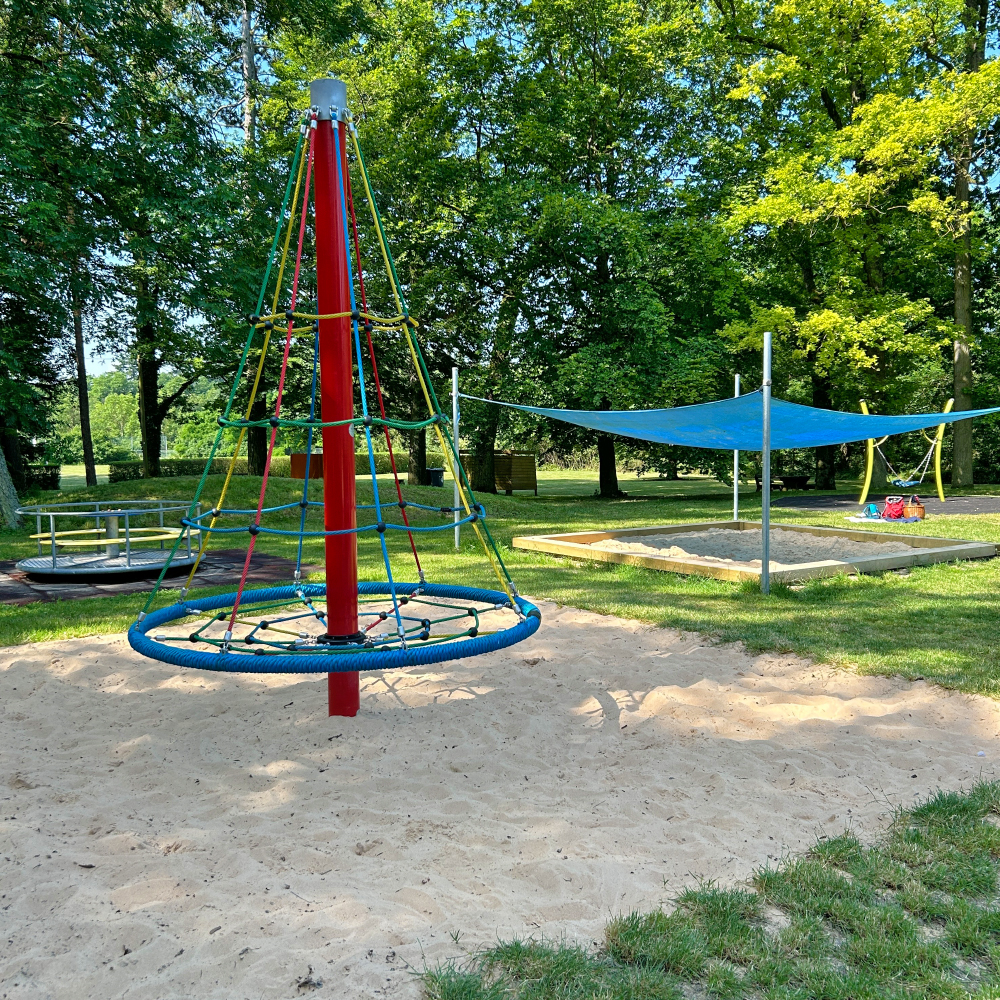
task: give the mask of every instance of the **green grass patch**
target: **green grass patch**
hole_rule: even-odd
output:
[[[573,944],[514,940],[471,955],[465,962],[448,964],[423,973],[423,986],[428,1000],[560,1000],[704,997],[788,1000],[891,1000],[919,997],[945,1000],[1000,998],[1000,910],[997,905],[1000,847],[1000,783],[980,783],[967,793],[940,793],[915,808],[898,812],[882,840],[867,847],[851,834],[819,841],[810,853],[758,870],[747,887],[723,888],[710,882],[681,892],[671,909],[624,915],[609,922],[601,950],[589,951]]]
[[[484,497],[493,531],[520,592],[556,602],[745,643],[750,651],[792,652],[862,672],[919,677],[965,691],[996,696],[1000,691],[1000,638],[994,625],[1000,616],[1000,559],[914,568],[910,573],[812,580],[801,588],[778,587],[765,599],[754,585],[676,575],[622,565],[580,562],[510,548],[514,535],[728,519],[732,500],[723,490],[713,496],[706,483],[684,483],[685,495],[664,495],[670,483],[637,484],[627,498],[609,501],[582,494]],[[0,645],[118,631],[132,620],[137,602],[134,595],[0,609]],[[496,583],[469,529],[464,529],[462,549],[455,551],[451,529],[418,535],[422,563],[430,580],[492,587]],[[64,494],[63,499],[191,498],[198,480],[180,479],[138,480]],[[922,524],[898,526],[894,532],[988,541],[1000,541],[1000,515],[934,517]],[[843,527],[845,513],[775,509],[775,521]],[[394,576],[403,581],[417,577],[404,534],[393,531],[389,538]],[[0,533],[0,559],[15,559],[35,552],[31,525],[19,533]],[[363,579],[384,579],[374,533],[359,540],[359,566]],[[247,508],[256,505],[261,480],[251,477],[235,477],[226,504]],[[287,479],[271,479],[266,500],[269,507],[299,500],[302,483]],[[293,538],[260,535],[258,550],[295,559],[297,545]],[[452,489],[406,488],[407,498],[435,505],[449,505]],[[417,525],[448,527],[449,514],[411,512]],[[303,548],[304,562],[318,566],[324,560],[321,540],[308,540]],[[247,534],[212,536],[212,548],[245,547]],[[268,520],[269,525],[295,529],[299,515],[293,509]],[[759,518],[760,497],[746,494],[741,501],[744,517]],[[211,476],[204,494],[210,504],[218,497],[223,477]],[[372,501],[371,487],[359,479],[359,503]],[[391,482],[379,482],[383,497],[392,494]],[[319,515],[310,513],[309,526],[319,527]],[[313,484],[313,496],[319,500],[321,484]]]

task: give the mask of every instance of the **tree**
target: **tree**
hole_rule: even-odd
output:
[[[943,239],[963,241],[968,218],[967,203],[946,196],[938,177],[951,168],[960,174],[968,136],[988,127],[996,112],[988,113],[991,89],[985,77],[961,82],[951,68],[950,53],[969,42],[962,20],[964,3],[889,5],[871,1],[853,6],[847,18],[839,7],[799,9],[792,3],[761,17],[750,4],[742,8],[720,5],[720,31],[754,56],[733,96],[761,105],[778,131],[754,195],[732,209],[732,222],[746,228],[766,226],[779,261],[799,246],[802,278],[798,291],[786,284],[792,270],[779,264],[771,292],[792,301],[801,314],[827,307],[831,295],[835,311],[843,312],[845,287],[860,299],[847,312],[891,314],[895,295],[905,294],[916,306],[922,298],[939,317],[962,298],[947,294],[932,272],[948,251]],[[814,402],[822,406],[831,396],[828,379],[814,368]],[[961,432],[956,436],[955,483],[965,481],[966,456]],[[954,362],[956,393],[968,376],[960,344]]]
[[[19,528],[21,524],[21,517],[18,513],[20,502],[9,472],[2,447],[0,447],[0,512],[7,527],[12,528]]]

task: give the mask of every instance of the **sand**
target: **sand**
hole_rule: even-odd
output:
[[[832,671],[789,656],[749,656],[738,646],[716,646],[699,637],[542,603],[544,624],[531,641],[476,660],[363,678],[362,713],[355,719],[327,719],[322,679],[205,675],[138,658],[120,636],[25,646],[0,653],[0,859],[0,998],[160,998],[417,997],[420,989],[411,971],[505,936],[533,934],[595,942],[612,913],[657,906],[700,875],[737,883],[759,866],[849,827],[874,838],[895,808],[939,788],[967,788],[979,775],[993,777],[1000,746],[998,704],[926,685]]]
[[[735,530],[713,529],[679,534],[643,535],[638,540],[610,539],[592,543],[591,547],[604,550],[632,552],[688,559],[704,564],[732,566],[760,570],[762,562],[760,557],[762,534],[760,529]],[[822,536],[782,529],[772,529],[770,533],[770,565],[772,569],[786,569],[798,564],[825,561],[848,562],[853,559],[912,552],[912,548],[903,542],[864,542],[833,536]]]

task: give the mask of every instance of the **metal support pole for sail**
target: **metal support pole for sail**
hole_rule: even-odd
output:
[[[459,404],[458,367],[452,367],[452,433],[456,453],[460,452],[459,443]],[[453,518],[455,523],[454,532],[454,545],[456,550],[460,548],[460,516],[459,509],[460,505],[459,484],[456,478],[453,487],[453,505],[454,509]],[[455,466],[457,472],[460,463],[460,459]]]
[[[772,344],[772,334],[768,330],[764,335],[763,349],[762,410],[762,550],[761,573],[761,592],[766,596],[770,591],[769,551],[770,515],[770,489],[771,483],[770,440]]]
[[[738,522],[739,518],[739,451],[734,449],[733,456],[733,520]],[[735,397],[740,397],[740,374],[735,374]]]

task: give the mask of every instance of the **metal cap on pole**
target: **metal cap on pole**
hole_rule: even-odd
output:
[[[771,483],[770,460],[771,383],[772,379],[772,334],[767,330],[764,334],[763,351],[763,368],[762,391],[763,398],[762,417],[762,541],[761,592],[766,595],[770,593],[769,553],[770,511],[770,487]]]
[[[347,109],[347,87],[345,82],[334,78],[325,78],[312,81],[310,85],[310,97],[311,105],[317,110],[317,120],[322,121],[330,121],[333,117],[331,109],[335,109],[339,115]]]

